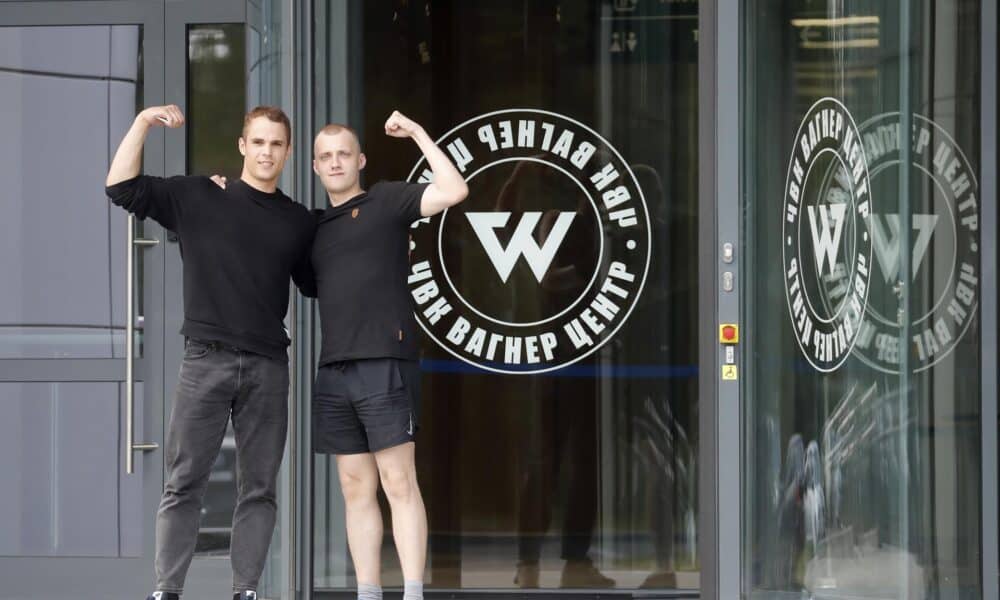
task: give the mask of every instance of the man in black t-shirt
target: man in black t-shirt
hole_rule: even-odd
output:
[[[330,206],[320,215],[312,255],[321,319],[322,349],[313,402],[314,450],[335,455],[346,507],[348,541],[357,576],[359,600],[381,599],[380,559],[383,525],[376,494],[380,481],[391,507],[394,536],[404,576],[404,600],[422,600],[422,583],[426,556],[427,530],[426,514],[417,482],[414,457],[414,438],[419,422],[419,396],[418,337],[412,302],[407,288],[409,227],[417,219],[432,216],[462,201],[469,192],[463,177],[422,127],[395,111],[384,124],[387,136],[414,139],[433,171],[433,183],[382,182],[362,191],[358,177],[366,161],[355,132],[343,125],[327,125],[315,138],[313,167],[328,194]]]
[[[107,175],[107,193],[114,203],[142,218],[150,217],[178,235],[183,261],[185,351],[164,448],[166,480],[156,520],[156,590],[147,600],[178,600],[195,549],[203,494],[231,417],[236,438],[238,496],[233,518],[231,549],[234,599],[252,600],[264,565],[276,516],[276,481],[286,438],[289,375],[287,353],[288,339],[283,323],[288,307],[290,276],[307,295],[315,295],[308,252],[315,232],[315,217],[276,188],[289,151],[290,125],[287,116],[277,107],[258,107],[246,115],[238,147],[244,158],[241,179],[222,189],[206,177],[175,177],[167,179],[140,175],[142,150],[149,128],[155,126],[180,127],[185,120],[177,106],[150,107],[139,114],[120,145]]]

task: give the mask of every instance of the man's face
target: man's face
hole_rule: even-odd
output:
[[[239,149],[244,158],[244,170],[254,178],[262,182],[275,183],[279,177],[290,151],[285,129],[282,124],[270,120],[263,116],[252,119],[246,130],[245,136],[239,139]]]
[[[322,184],[328,193],[341,193],[350,191],[358,185],[360,171],[365,167],[365,156],[361,152],[357,140],[351,132],[345,130],[335,134],[319,134],[314,143],[314,153],[313,168],[315,173],[320,177]]]

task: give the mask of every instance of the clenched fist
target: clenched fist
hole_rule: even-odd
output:
[[[394,111],[389,117],[385,124],[385,133],[390,136],[400,138],[411,137],[421,130],[421,126],[398,111]]]
[[[150,126],[164,126],[170,128],[177,128],[183,125],[185,121],[184,116],[178,106],[174,105],[160,106],[150,107],[140,112],[137,118],[142,120]]]

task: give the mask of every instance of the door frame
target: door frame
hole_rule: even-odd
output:
[[[162,489],[162,450],[133,454],[142,471],[142,514],[151,516],[144,523],[140,557],[125,558],[41,557],[3,557],[0,561],[0,573],[17,574],[3,577],[6,593],[30,595],[78,591],[81,582],[108,579],[121,582],[121,591],[135,592],[131,587],[141,580],[145,590],[151,577],[155,540],[153,519]],[[136,0],[62,1],[0,1],[0,22],[5,27],[22,27],[138,25],[142,27],[143,75],[143,100],[147,103],[160,103],[163,97],[163,4]],[[163,411],[164,374],[163,370],[164,332],[163,312],[164,248],[162,243],[153,246],[128,250],[144,253],[144,284],[142,288],[145,311],[143,327],[143,356],[135,359],[135,381],[144,383],[143,397],[135,399],[142,423],[135,423],[138,439],[162,445],[164,424]],[[0,382],[105,382],[124,383],[125,358],[96,359],[0,359]],[[153,132],[144,148],[143,161],[147,174],[163,174],[164,140],[162,133]],[[145,224],[145,238],[165,240],[163,229],[151,221]],[[123,229],[112,241],[126,245],[126,233]],[[51,587],[40,589],[40,582],[49,582]],[[122,448],[121,465],[125,462]]]
[[[742,405],[739,380],[721,381],[721,367],[724,363],[724,348],[718,339],[720,323],[741,323],[742,272],[741,207],[742,140],[741,121],[742,60],[742,8],[739,0],[699,0],[699,237],[700,241],[699,294],[702,310],[699,316],[699,557],[701,568],[701,599],[741,598],[742,468]],[[736,347],[737,372],[749,376],[743,349]],[[729,263],[722,261],[722,244],[732,244],[733,257]],[[723,290],[722,281],[727,271],[734,280],[730,291]]]

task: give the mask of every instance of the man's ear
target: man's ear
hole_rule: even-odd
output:
[[[361,153],[359,159],[359,170],[363,170],[365,168],[366,164],[366,157],[364,153]]]
[[[244,139],[242,136],[238,138],[238,148],[241,155],[245,157],[246,155],[246,144]]]
[[[317,162],[314,158],[312,161],[312,169],[316,175],[320,175],[320,173],[317,164]]]

